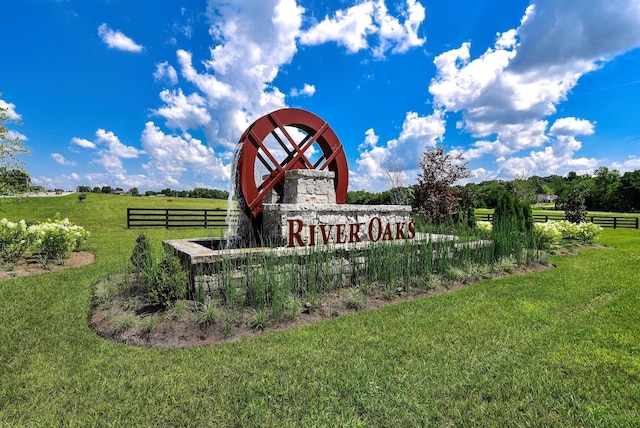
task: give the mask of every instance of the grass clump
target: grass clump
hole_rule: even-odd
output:
[[[250,309],[248,318],[247,322],[248,326],[254,329],[260,329],[262,330],[268,326],[270,321],[269,315],[268,311],[264,308],[260,308],[258,309]]]
[[[215,323],[219,315],[219,308],[214,300],[207,298],[204,303],[198,302],[196,304],[196,323],[201,327],[205,328]]]
[[[359,289],[355,288],[350,288],[347,292],[344,297],[344,301],[346,306],[351,309],[358,310],[363,310],[366,306],[366,297],[364,293]]]
[[[142,318],[140,324],[140,331],[143,336],[148,336],[155,331],[159,323],[159,315],[155,314],[151,314]]]
[[[117,317],[113,320],[113,328],[115,334],[121,334],[131,328],[137,323],[138,319],[134,314],[124,314],[124,315]]]

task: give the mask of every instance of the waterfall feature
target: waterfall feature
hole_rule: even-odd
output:
[[[237,209],[237,199],[236,195],[238,176],[238,168],[237,166],[242,149],[243,143],[238,143],[235,148],[231,166],[231,171],[229,187],[229,192],[226,217],[227,229],[224,233],[224,237],[227,243],[227,249],[233,239],[237,235],[238,221],[238,215],[234,213]]]

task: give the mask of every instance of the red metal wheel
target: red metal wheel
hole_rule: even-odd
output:
[[[294,169],[308,169],[329,170],[335,172],[336,203],[345,203],[348,185],[348,169],[346,157],[341,143],[335,133],[326,122],[311,112],[294,108],[285,108],[268,114],[258,119],[243,133],[238,144],[242,144],[238,160],[236,189],[239,189],[241,202],[254,219],[262,213],[263,200],[272,189],[283,186],[285,172]]]

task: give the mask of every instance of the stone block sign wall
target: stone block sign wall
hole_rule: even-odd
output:
[[[264,237],[270,245],[292,247],[317,246],[339,244],[352,244],[369,241],[374,242],[414,239],[415,235],[415,227],[410,218],[411,206],[389,205],[367,206],[358,205],[320,204],[265,204],[263,214],[263,225]]]

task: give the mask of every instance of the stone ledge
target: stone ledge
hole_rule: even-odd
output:
[[[171,240],[163,240],[165,248],[172,249],[180,256],[186,256],[191,266],[217,262],[224,260],[244,258],[251,254],[260,254],[271,255],[279,257],[311,254],[312,252],[345,251],[355,251],[383,245],[393,245],[397,246],[408,245],[415,246],[430,242],[450,242],[458,240],[457,236],[435,234],[417,233],[414,239],[403,241],[380,241],[376,242],[366,241],[354,243],[336,244],[311,247],[260,247],[214,250],[199,243],[204,238]]]
[[[358,213],[369,213],[373,212],[380,213],[411,213],[412,209],[411,206],[405,205],[362,205],[340,204],[327,204],[305,203],[299,204],[263,204],[263,211],[277,211],[286,212],[309,211],[345,213],[351,212]]]

